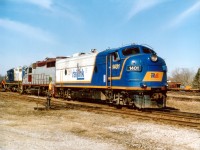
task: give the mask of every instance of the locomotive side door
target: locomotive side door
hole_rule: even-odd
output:
[[[32,83],[32,67],[29,67],[28,70],[28,82],[31,83]]]
[[[119,78],[120,74],[121,67],[121,63],[119,55],[117,51],[115,52],[114,52],[110,54],[107,56],[106,57],[106,67],[107,65],[106,69],[107,67],[106,72],[107,77],[106,86],[107,86],[111,88],[112,86],[112,81]]]
[[[112,70],[111,68],[112,64],[112,60],[111,62],[112,58],[111,60],[112,56],[111,54],[110,54],[106,56],[106,86],[109,88],[111,88],[112,84]]]

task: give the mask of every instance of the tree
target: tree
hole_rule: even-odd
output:
[[[200,68],[199,68],[195,76],[192,84],[193,88],[197,88],[200,89]]]
[[[180,83],[184,86],[186,86],[190,85],[191,87],[194,75],[194,71],[191,70],[187,68],[176,68],[176,69],[172,71],[172,75],[170,79],[175,82],[182,82]]]

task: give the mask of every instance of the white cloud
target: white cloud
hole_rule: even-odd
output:
[[[66,1],[61,1],[57,0],[59,1],[47,0],[23,0],[23,2],[31,4],[36,5],[41,8],[45,9],[52,12],[49,14],[52,16],[61,17],[65,19],[69,19],[79,24],[82,23],[82,20],[79,14],[78,14],[76,9],[72,6],[66,4]]]
[[[31,3],[43,8],[51,10],[49,9],[51,9],[53,4],[52,0],[28,0],[25,2]]]
[[[51,35],[47,32],[39,28],[34,27],[27,24],[25,24],[20,22],[14,21],[7,19],[0,19],[0,27],[2,27],[6,29],[14,31],[21,34],[22,35],[24,35],[30,38],[33,38],[40,41],[46,42],[50,42],[54,41],[54,40]]]
[[[141,12],[151,8],[157,5],[162,2],[164,1],[158,0],[138,0],[134,2],[132,7],[127,16],[127,20],[129,21],[130,20],[136,15]]]
[[[173,20],[172,21],[170,25],[170,27],[178,26],[179,25],[187,19],[193,15],[197,12],[200,11],[200,1],[197,1],[196,3],[191,6],[191,7],[184,11]]]

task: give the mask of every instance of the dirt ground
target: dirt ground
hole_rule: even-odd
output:
[[[162,150],[200,150],[200,130],[177,126],[172,125],[168,125],[147,120],[139,120],[135,118],[126,118],[121,115],[99,114],[91,112],[72,109],[38,111],[33,109],[36,105],[36,103],[19,99],[20,98],[11,98],[11,96],[5,96],[5,92],[0,92],[0,149],[3,150],[36,150],[93,150],[138,150],[142,149],[147,150],[153,150],[157,149]],[[200,102],[182,104],[185,111],[192,111],[191,107],[195,107],[200,112],[199,106]],[[168,104],[172,106],[180,107],[181,101],[176,102],[169,99]]]

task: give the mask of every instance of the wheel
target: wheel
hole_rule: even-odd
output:
[[[167,107],[163,105],[165,105],[163,101],[163,99],[161,99],[157,101],[157,104],[158,108],[164,108]]]

